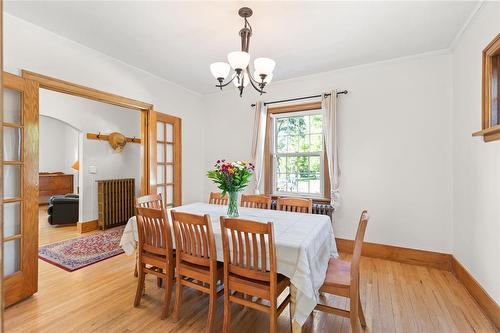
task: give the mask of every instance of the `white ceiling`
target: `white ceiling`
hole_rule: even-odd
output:
[[[477,5],[477,2],[443,2],[437,1],[381,2],[186,2],[104,1],[4,1],[5,11],[61,35],[202,94],[215,93],[215,81],[209,72],[209,64],[215,61],[225,61],[227,52],[240,49],[239,30],[242,26],[242,20],[236,13],[241,6],[250,6],[255,14],[249,19],[254,31],[250,44],[250,54],[254,57],[264,56],[276,59],[275,81],[356,65],[448,48]]]

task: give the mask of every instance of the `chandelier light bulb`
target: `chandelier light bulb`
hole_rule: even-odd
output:
[[[250,56],[249,53],[242,51],[233,51],[228,54],[227,58],[229,63],[234,70],[244,70],[248,65],[250,60]]]
[[[259,76],[262,74],[267,76],[272,74],[276,65],[275,61],[269,58],[264,58],[260,57],[262,58],[256,58],[254,61],[254,67],[255,71],[259,74]]]
[[[230,70],[230,66],[228,63],[222,62],[215,62],[210,65],[210,70],[212,74],[217,80],[222,79],[220,78],[225,79],[228,75]]]

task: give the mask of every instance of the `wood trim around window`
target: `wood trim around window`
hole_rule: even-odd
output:
[[[482,130],[473,133],[472,136],[482,136],[485,142],[500,140],[500,123],[496,125],[491,126],[491,114],[492,110],[491,105],[491,90],[492,78],[494,69],[493,64],[494,61],[499,61],[500,53],[500,34],[498,34],[485,48],[482,53]],[[497,75],[500,76],[500,69],[496,66]],[[500,98],[500,91],[497,91],[497,98]]]
[[[264,190],[267,195],[271,195],[272,189],[272,179],[273,175],[272,170],[272,153],[270,149],[271,116],[275,114],[306,111],[321,109],[321,102],[313,102],[307,103],[289,105],[278,107],[267,108],[266,132],[264,152]],[[314,202],[330,202],[330,181],[328,171],[328,166],[326,156],[324,157],[324,190],[325,198],[320,199],[316,198],[312,198]]]

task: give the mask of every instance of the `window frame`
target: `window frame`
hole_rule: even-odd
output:
[[[277,134],[275,129],[276,121],[281,118],[285,118],[305,116],[316,115],[322,115],[321,109],[315,109],[317,110],[297,111],[285,113],[273,114],[271,117],[270,147],[272,156],[272,180],[271,195],[278,196],[301,197],[306,197],[319,199],[323,199],[325,190],[324,185],[325,181],[324,177],[325,173],[324,166],[324,136],[323,138],[322,147],[323,147],[322,151],[312,152],[280,153],[276,152],[276,142]],[[303,156],[307,157],[316,156],[320,158],[320,186],[320,193],[318,194],[303,192],[296,192],[278,191],[276,190],[277,180],[276,174],[278,169],[277,160],[278,157],[300,157]],[[323,137],[323,130],[321,134]]]
[[[493,67],[493,61],[500,62],[500,34],[498,34],[485,48],[482,53],[482,130],[473,133],[472,136],[482,136],[485,143],[486,142],[500,140],[500,121],[497,121],[497,125],[491,125],[492,111],[492,85],[496,83],[497,87],[496,98],[500,98],[500,91],[498,91],[498,79],[500,76],[500,66]]]
[[[314,202],[322,203],[330,201],[330,181],[328,171],[328,167],[324,142],[323,143],[323,154],[321,154],[320,158],[322,165],[322,176],[323,178],[322,195],[315,195],[300,193],[281,192],[273,193],[275,181],[274,176],[275,164],[272,145],[274,145],[273,131],[273,118],[280,114],[293,113],[304,113],[307,111],[317,111],[321,110],[321,102],[311,102],[313,103],[293,104],[284,106],[268,108],[267,111],[266,134],[265,143],[265,158],[264,162],[265,166],[264,181],[265,193],[275,198],[281,196],[307,198],[313,199]]]

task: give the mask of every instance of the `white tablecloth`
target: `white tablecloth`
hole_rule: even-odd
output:
[[[325,278],[329,258],[338,256],[332,225],[329,217],[324,215],[307,214],[270,210],[247,208],[240,207],[239,210],[241,218],[265,222],[273,222],[278,272],[290,278],[291,282],[297,289],[294,319],[299,325],[303,324],[318,302],[319,296],[319,290]],[[176,211],[198,214],[210,214],[217,248],[217,260],[223,261],[222,243],[219,218],[227,213],[227,206],[213,205],[202,203],[196,203],[177,207]],[[133,216],[127,223],[121,239],[120,245],[127,255],[133,255],[138,237],[136,220]]]

